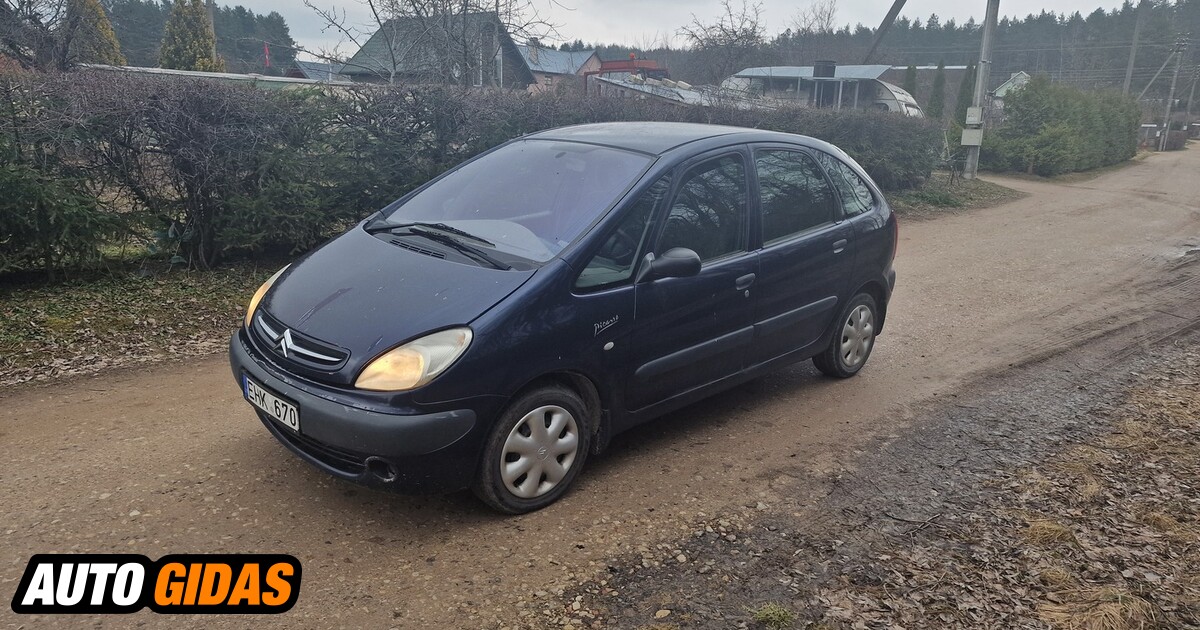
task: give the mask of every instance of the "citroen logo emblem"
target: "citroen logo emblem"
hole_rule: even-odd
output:
[[[285,329],[276,342],[276,346],[285,358],[290,358],[288,354],[289,351],[294,345],[291,334],[290,329]]]
[[[260,330],[273,348],[277,350],[284,358],[293,359],[300,359],[319,362],[326,365],[337,364],[345,360],[345,356],[332,356],[318,352],[307,346],[311,343],[301,337],[301,345],[297,345],[290,329],[283,329],[283,333],[277,333],[260,315],[257,321]]]

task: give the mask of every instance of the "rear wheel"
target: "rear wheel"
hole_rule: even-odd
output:
[[[842,311],[839,317],[837,330],[831,339],[829,346],[820,354],[812,358],[813,362],[820,371],[829,376],[840,378],[848,378],[858,373],[866,363],[873,349],[879,319],[877,305],[873,297],[865,292],[855,296]]]
[[[534,511],[553,503],[565,493],[584,464],[590,443],[590,422],[585,405],[576,393],[562,386],[545,386],[523,394],[510,405],[493,428],[486,447],[473,491],[483,501],[496,510],[512,514]]]

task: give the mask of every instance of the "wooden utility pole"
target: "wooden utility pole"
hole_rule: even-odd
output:
[[[1151,79],[1143,90],[1139,95],[1137,99],[1139,102],[1143,98],[1156,81],[1166,67],[1177,53],[1178,47],[1178,42],[1176,46],[1164,61],[1162,65]]]
[[[967,127],[963,132],[962,145],[969,147],[963,174],[964,179],[971,180],[977,176],[983,132],[984,120],[983,111],[992,68],[992,54],[994,34],[997,25],[1000,0],[988,0],[986,15],[983,29],[980,58],[978,63],[975,87],[972,103],[967,119]]]
[[[1182,64],[1183,55],[1187,45],[1187,40],[1182,38],[1177,41],[1175,48],[1176,60],[1176,67],[1174,71],[1170,88],[1165,107],[1164,122],[1164,130],[1160,142],[1159,151],[1166,151],[1171,127],[1171,116],[1174,96]]]
[[[1188,100],[1188,104],[1186,114],[1189,124],[1191,123],[1191,116],[1193,109],[1193,104],[1197,83],[1200,82],[1200,67],[1197,67],[1194,73],[1190,92]]]
[[[1132,40],[1132,45],[1128,62],[1124,83],[1124,93],[1128,94],[1131,88],[1132,76],[1139,44],[1140,33],[1147,14],[1150,4],[1147,0],[1142,0],[1138,8]]]
[[[875,36],[874,40],[868,52],[865,56],[863,62],[864,65],[870,63],[883,38],[891,27],[899,13],[905,5],[906,0],[895,0],[892,6],[877,30]]]

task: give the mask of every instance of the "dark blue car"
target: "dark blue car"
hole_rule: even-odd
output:
[[[809,358],[827,375],[846,378],[862,369],[883,326],[895,276],[896,220],[877,187],[857,164],[835,146],[805,137],[750,129],[687,124],[616,123],[567,127],[522,137],[482,154],[423,186],[276,274],[258,290],[230,347],[233,375],[269,432],[300,457],[335,476],[373,486],[440,493],[470,488],[489,506],[513,514],[542,508],[565,493],[589,455],[601,452],[615,434],[782,366]]]

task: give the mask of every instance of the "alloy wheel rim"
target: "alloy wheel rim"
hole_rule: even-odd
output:
[[[505,440],[499,464],[501,478],[507,490],[515,496],[524,499],[536,498],[550,492],[564,480],[577,457],[579,445],[579,431],[577,421],[569,411],[557,405],[545,405],[532,410],[516,423]]]
[[[851,312],[843,327],[840,354],[845,367],[852,369],[857,367],[864,362],[872,346],[874,337],[873,314],[870,308],[865,305],[860,305]]]

